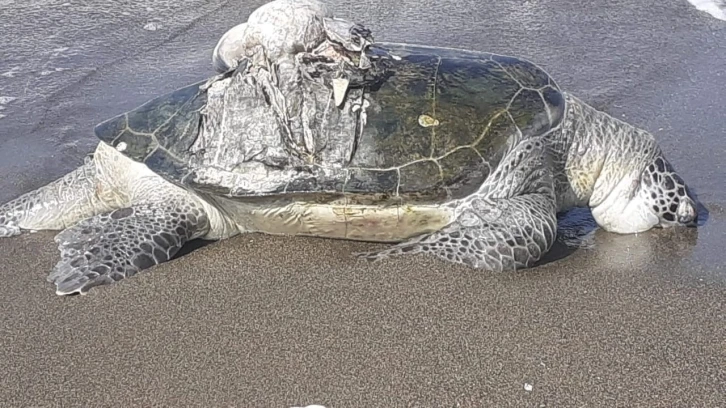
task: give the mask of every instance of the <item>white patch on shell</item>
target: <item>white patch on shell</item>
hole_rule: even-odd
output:
[[[427,127],[438,126],[440,122],[436,119],[428,115],[424,114],[419,116],[418,121],[419,125],[423,127]]]
[[[344,100],[349,84],[349,80],[345,78],[334,78],[333,81],[333,90],[336,107],[340,107]]]
[[[116,147],[116,150],[120,152],[122,152],[126,150],[127,146],[128,145],[124,142],[120,142]]]
[[[264,4],[253,11],[249,16],[248,21],[232,28],[221,37],[214,49],[212,61],[216,70],[221,73],[237,65],[241,58],[252,55],[254,48],[258,46],[262,46],[268,59],[272,61],[278,61],[290,58],[300,50],[310,51],[320,44],[325,41],[326,37],[323,19],[332,17],[324,3],[317,0],[276,0]]]
[[[244,55],[245,45],[245,31],[248,23],[241,23],[226,32],[220,39],[214,49],[212,61],[214,67],[219,73],[223,73],[229,69],[238,67],[238,59]]]

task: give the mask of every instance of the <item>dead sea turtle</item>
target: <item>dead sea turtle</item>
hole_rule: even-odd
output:
[[[556,212],[578,206],[589,206],[598,224],[608,232],[633,233],[654,228],[696,224],[696,205],[685,184],[666,159],[652,135],[597,110],[561,90],[549,75],[533,63],[517,58],[470,51],[388,43],[370,43],[369,32],[352,23],[340,36],[342,23],[320,15],[326,37],[313,49],[298,49],[271,58],[265,46],[247,47],[239,65],[211,80],[185,87],[98,125],[94,131],[101,141],[91,160],[64,177],[0,207],[0,236],[13,236],[24,230],[64,229],[56,238],[62,257],[49,276],[60,294],[84,293],[93,286],[114,282],[171,258],[189,239],[221,239],[247,232],[302,235],[394,243],[390,248],[360,255],[371,260],[404,253],[426,253],[477,268],[498,271],[529,267],[551,248],[557,232]]]

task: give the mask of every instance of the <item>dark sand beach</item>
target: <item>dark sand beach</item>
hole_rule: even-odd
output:
[[[726,24],[682,1],[626,0],[578,5],[564,0],[498,0],[487,5],[471,0],[454,2],[416,1],[355,3],[338,0],[329,3],[338,15],[366,23],[380,40],[451,46],[523,56],[540,64],[566,89],[599,108],[655,133],[669,157],[703,202],[699,228],[619,236],[596,229],[586,210],[565,215],[556,248],[542,266],[515,273],[497,274],[472,270],[426,257],[404,257],[374,264],[353,259],[349,253],[377,246],[365,243],[251,234],[208,245],[117,284],[92,290],[88,296],[58,297],[45,278],[59,257],[51,231],[0,240],[3,299],[0,319],[0,406],[204,406],[287,407],[319,404],[328,407],[726,407],[726,180]],[[219,37],[264,2],[190,0],[181,5],[167,0],[150,0],[123,7],[109,0],[77,2],[0,1],[2,47],[0,68],[0,203],[52,180],[81,163],[97,142],[92,135],[93,124],[136,106],[150,98],[211,75],[211,50]],[[578,250],[564,244],[583,241]]]

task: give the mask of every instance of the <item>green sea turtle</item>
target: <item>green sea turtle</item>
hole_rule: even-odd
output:
[[[234,52],[225,73],[165,95],[98,125],[94,132],[101,141],[91,159],[67,176],[0,206],[0,236],[13,236],[24,230],[63,229],[56,237],[62,257],[49,276],[59,294],[83,293],[97,285],[115,282],[171,258],[187,242],[196,238],[221,239],[247,232],[302,235],[393,243],[389,248],[358,255],[372,260],[405,253],[426,253],[476,268],[497,271],[529,267],[551,248],[557,232],[556,212],[579,206],[589,206],[597,223],[608,232],[634,233],[654,228],[696,224],[696,205],[685,184],[666,159],[652,135],[597,110],[564,91],[538,66],[522,59],[479,52],[404,44],[376,43],[362,26],[333,18],[311,1],[307,21],[251,29],[263,40]],[[274,37],[276,28],[305,34],[288,41]]]

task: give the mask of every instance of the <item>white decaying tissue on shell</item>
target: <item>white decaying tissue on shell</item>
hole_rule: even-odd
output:
[[[222,73],[237,66],[239,59],[257,46],[262,46],[270,60],[276,61],[288,57],[292,57],[295,53],[303,51],[311,51],[326,40],[323,18],[332,16],[323,3],[313,0],[278,0],[263,5],[250,14],[247,22],[237,25],[225,33],[218,42],[214,50],[212,59],[215,70]]]
[[[328,10],[322,2],[315,0],[276,0],[260,7],[250,14],[248,21],[233,27],[220,38],[213,51],[212,62],[216,71],[222,74],[238,67],[243,58],[248,58],[264,65],[268,63],[273,64],[280,84],[293,83],[298,74],[295,60],[303,53],[311,53],[339,61],[350,60],[339,52],[340,46],[348,52],[361,53],[357,66],[364,69],[371,64],[363,52],[370,42],[369,32],[351,21],[335,18]],[[343,103],[351,80],[340,72],[331,82],[335,105],[340,107]]]
[[[226,32],[217,43],[213,51],[212,61],[214,69],[218,72],[222,73],[237,65],[237,57],[244,54],[244,34],[248,23],[241,23]]]

